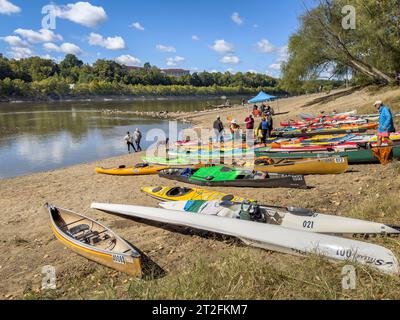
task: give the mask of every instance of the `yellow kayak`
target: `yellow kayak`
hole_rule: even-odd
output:
[[[314,174],[318,175],[333,174],[338,174],[346,172],[349,166],[347,157],[329,157],[325,158],[320,158],[292,160],[290,159],[273,160],[269,158],[256,158],[254,170],[275,173],[281,173],[305,175]]]
[[[103,168],[96,168],[95,170],[97,173],[111,175],[127,176],[144,175],[154,175],[158,173],[159,171],[164,170],[169,168],[169,166],[162,166],[143,164],[139,164],[134,167],[131,167],[121,166],[117,168],[109,168],[111,169]]]
[[[254,200],[249,200],[229,194],[209,190],[193,188],[177,187],[145,187],[141,190],[150,196],[159,200],[166,201],[185,201],[192,200],[215,201],[228,201],[237,202],[252,201]]]

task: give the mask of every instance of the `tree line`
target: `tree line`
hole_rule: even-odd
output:
[[[44,99],[50,98],[59,99],[65,97],[82,97],[98,95],[160,96],[194,96],[199,95],[203,96],[222,95],[248,95],[255,94],[262,90],[275,95],[286,95],[291,92],[282,88],[280,80],[267,75],[248,72],[244,73],[240,72],[233,74],[229,72],[196,72],[180,77],[169,76],[156,67],[146,63],[142,69],[131,69],[112,60],[99,59],[93,65],[85,64],[74,55],[68,54],[59,64],[52,60],[34,57],[18,60],[5,58],[0,53],[0,97],[15,98],[21,97],[25,98]],[[296,93],[315,92],[323,87],[328,91],[343,84],[339,81],[328,81],[315,79],[308,81],[301,91],[292,91]]]
[[[382,1],[370,0],[319,0],[318,5],[304,14],[300,19],[300,26],[297,32],[290,37],[288,49],[289,53],[289,60],[283,65],[281,87],[286,90],[293,92],[300,92],[312,81],[318,79],[323,75],[329,75],[333,79],[347,80],[350,85],[366,85],[374,83],[386,85],[398,84],[400,79],[400,0],[386,0]]]
[[[52,97],[102,95],[164,96],[193,95],[244,94],[251,94],[263,89],[273,94],[282,93],[278,86],[278,80],[266,75],[250,73],[215,73],[205,72],[195,73],[179,77],[168,76],[158,68],[147,63],[140,69],[131,69],[112,60],[97,60],[93,65],[85,64],[74,55],[68,54],[59,64],[52,60],[34,57],[18,60],[10,59],[0,56],[0,95],[4,97],[35,97],[39,98]]]

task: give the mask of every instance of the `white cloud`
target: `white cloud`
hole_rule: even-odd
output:
[[[215,51],[221,54],[224,54],[235,51],[234,50],[234,46],[224,40],[216,40],[212,46],[209,46],[210,49]]]
[[[118,57],[114,60],[120,64],[130,66],[136,66],[141,64],[141,60],[130,55],[122,55]]]
[[[15,33],[26,39],[28,42],[32,43],[53,42],[58,41],[62,41],[63,37],[60,35],[56,34],[52,31],[47,29],[41,29],[38,31],[31,30],[18,28],[13,32]]]
[[[56,6],[55,8],[56,16],[62,19],[66,19],[78,24],[88,27],[94,27],[105,21],[107,19],[107,15],[105,11],[102,7],[98,6],[94,6],[88,2],[78,2],[74,4],[68,4],[64,6]]]
[[[170,52],[168,53],[176,52],[176,48],[175,48],[171,46],[167,46],[158,44],[156,47],[157,50],[163,52]]]
[[[172,66],[176,66],[181,62],[185,61],[185,58],[184,58],[180,56],[176,56],[172,58],[167,58],[166,61],[167,66],[174,67]]]
[[[235,70],[233,68],[229,68],[225,71],[228,72],[232,74],[233,74]]]
[[[220,59],[220,62],[224,64],[231,64],[236,65],[240,63],[240,58],[236,56],[232,55],[226,55]]]
[[[259,73],[257,71],[253,69],[250,69],[246,72],[250,73],[255,74]]]
[[[234,12],[231,17],[232,21],[238,25],[239,25],[239,26],[243,24],[243,20],[240,16],[238,12]]]
[[[1,39],[7,43],[9,45],[13,47],[28,47],[29,45],[26,41],[22,40],[19,36],[5,36],[7,37],[0,38]]]
[[[106,38],[99,34],[93,33],[91,33],[89,37],[89,44],[93,46],[98,46],[111,50],[119,50],[127,48],[125,42],[123,38],[119,36],[112,37],[108,37]]]
[[[193,35],[192,38],[192,40],[197,41],[201,40],[200,39],[197,35]]]
[[[135,22],[131,24],[131,27],[138,30],[143,31],[146,29],[138,22]]]
[[[286,62],[288,59],[289,58],[288,45],[286,45],[277,49],[278,55],[278,61],[281,62]]]
[[[31,49],[24,47],[11,47],[9,52],[8,53],[12,58],[18,60],[31,57],[33,53],[32,53]]]
[[[276,49],[267,39],[263,39],[257,43],[256,46],[256,47],[259,52],[266,53],[272,53],[276,51]]]
[[[51,52],[58,52],[68,54],[79,55],[83,52],[77,45],[70,43],[63,43],[63,44],[59,46],[53,43],[45,43],[43,46],[44,49]]]
[[[275,63],[271,64],[268,68],[269,70],[280,71],[281,69],[281,64],[279,63]]]
[[[7,0],[0,0],[0,14],[3,14],[10,15],[14,13],[18,13],[22,11],[21,10],[20,8],[9,1]]]
[[[254,24],[253,27],[254,28],[256,29],[260,27],[259,26],[258,24]]]

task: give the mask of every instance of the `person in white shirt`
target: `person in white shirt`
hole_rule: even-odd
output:
[[[142,151],[142,149],[140,145],[140,143],[142,138],[142,134],[138,128],[136,128],[135,132],[133,134],[133,140],[136,146],[136,148],[137,152]]]
[[[127,132],[127,134],[124,139],[126,141],[128,148],[128,152],[130,155],[131,151],[131,147],[133,148],[134,152],[138,152],[137,151],[133,143],[133,138],[131,134],[129,133],[131,132]]]

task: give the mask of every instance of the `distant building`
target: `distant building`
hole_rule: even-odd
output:
[[[162,73],[169,76],[177,77],[181,77],[190,74],[190,70],[180,69],[160,69],[161,73]],[[127,69],[130,70],[142,70],[145,68],[141,67],[131,66],[127,66]]]
[[[183,76],[191,74],[189,70],[181,69],[162,69],[161,72],[169,76],[179,77],[183,77]]]

